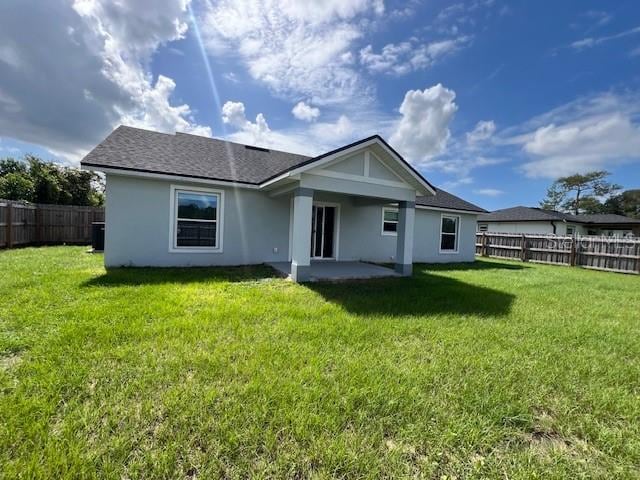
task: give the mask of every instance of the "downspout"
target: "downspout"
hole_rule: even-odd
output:
[[[555,236],[556,232],[556,226],[555,221],[550,221],[551,224],[553,229],[553,233]]]

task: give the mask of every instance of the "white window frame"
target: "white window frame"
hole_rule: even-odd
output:
[[[224,191],[215,189],[206,188],[183,185],[171,185],[170,192],[169,227],[169,253],[223,253],[224,211]],[[177,209],[178,204],[177,199],[178,193],[209,194],[218,196],[218,202],[216,216],[216,247],[181,247],[177,246],[177,224],[178,220]]]
[[[478,223],[478,232],[488,232],[488,224],[486,223]]]
[[[385,212],[388,211],[394,212],[399,214],[399,209],[396,207],[382,207],[381,222],[381,236],[397,236],[397,227],[399,223],[399,219],[395,221],[396,225],[396,232],[389,232],[384,230],[384,226],[385,222],[388,223],[395,223],[392,221],[385,221]]]
[[[459,241],[461,225],[461,217],[458,215],[445,214],[441,214],[440,223],[440,234],[438,238],[438,245],[440,254],[459,254]],[[442,229],[443,221],[444,218],[448,218],[455,219],[456,223],[456,230],[455,234],[448,233],[444,233]],[[455,248],[452,250],[442,250],[442,235],[455,235]]]

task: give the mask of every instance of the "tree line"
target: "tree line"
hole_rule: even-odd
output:
[[[0,198],[10,200],[18,200],[36,203],[68,205],[93,206],[100,206],[104,204],[104,181],[98,174],[44,160],[36,156],[27,154],[23,159],[16,159],[9,157],[0,159]]]
[[[541,208],[575,214],[586,214],[609,213],[622,215],[633,218],[640,218],[640,189],[634,189],[623,191],[623,187],[606,180],[610,173],[606,171],[594,171],[583,174],[577,174],[559,178],[548,188],[546,196],[540,203]]]

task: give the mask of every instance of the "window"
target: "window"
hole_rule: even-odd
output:
[[[397,235],[398,219],[398,209],[394,208],[388,208],[386,207],[382,209],[382,235]]]
[[[573,236],[575,233],[575,227],[573,226],[567,226],[566,231],[566,235],[569,236]]]
[[[478,231],[483,232],[487,232],[488,230],[488,224],[478,224]]]
[[[187,251],[191,252],[204,251],[221,251],[220,239],[221,235],[221,220],[220,216],[222,192],[200,189],[189,190],[172,187],[172,199],[173,205],[172,216],[171,251]]]
[[[457,252],[458,245],[457,242],[457,237],[459,226],[459,217],[457,216],[442,215],[441,222],[441,227],[440,252],[454,253]]]

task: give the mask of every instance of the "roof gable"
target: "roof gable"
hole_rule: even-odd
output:
[[[263,186],[268,186],[286,178],[310,171],[349,159],[355,154],[362,152],[368,152],[396,173],[399,182],[404,182],[423,195],[435,195],[435,188],[378,135],[374,135],[310,159],[300,164],[291,167],[285,171],[272,177],[263,182]]]

